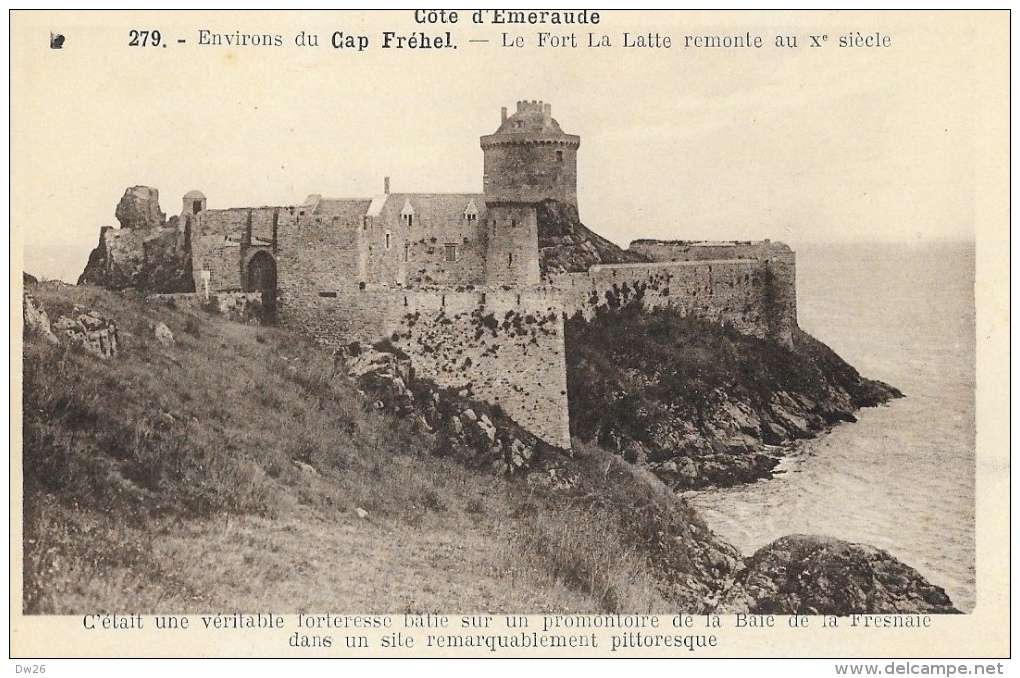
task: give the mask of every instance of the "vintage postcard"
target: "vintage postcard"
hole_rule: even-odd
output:
[[[1003,12],[484,10],[10,13],[12,286],[11,653],[29,672],[58,657],[493,657],[874,658],[877,672],[928,673],[936,665],[903,659],[964,658],[969,672],[995,672],[1009,656],[1009,13]]]

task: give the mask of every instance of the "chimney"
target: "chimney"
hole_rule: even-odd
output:
[[[505,123],[507,119],[507,108],[502,106],[501,111],[501,123]]]
[[[391,177],[387,176],[384,179],[384,194],[389,194],[390,192],[390,178]]]
[[[542,107],[543,117],[544,123],[548,126],[551,122],[551,103],[545,103]]]

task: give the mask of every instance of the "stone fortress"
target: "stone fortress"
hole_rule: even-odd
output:
[[[737,331],[789,345],[796,322],[795,254],[785,244],[765,242],[635,241],[624,251],[584,228],[577,212],[577,159],[580,137],[564,133],[547,103],[522,100],[510,116],[504,107],[498,130],[480,139],[484,157],[482,194],[391,193],[387,177],[382,195],[361,199],[330,199],[312,194],[299,206],[209,209],[205,195],[195,190],[184,195],[181,216],[164,225],[162,213],[145,222],[154,228],[129,228],[117,207],[122,229],[105,228],[82,279],[108,282],[119,256],[147,261],[149,270],[178,252],[186,280],[148,285],[155,292],[197,292],[201,297],[258,294],[279,324],[302,331],[328,347],[387,341],[408,355],[417,374],[443,387],[466,389],[474,397],[498,406],[516,422],[555,448],[570,449],[563,320],[579,312],[589,319],[601,308],[639,302],[644,308],[671,307],[682,314],[733,326]]]

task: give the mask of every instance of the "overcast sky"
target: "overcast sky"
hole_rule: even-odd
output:
[[[541,27],[474,25],[464,13],[455,27],[423,27],[429,34],[451,29],[458,50],[380,50],[381,31],[417,31],[410,10],[370,16],[329,13],[271,16],[272,21],[241,13],[150,15],[17,15],[12,24],[12,229],[24,236],[25,270],[47,277],[75,281],[104,224],[115,225],[114,209],[126,186],[155,186],[167,214],[179,214],[181,195],[194,188],[205,192],[210,208],[294,204],[315,192],[327,197],[368,197],[382,191],[383,176],[391,176],[394,192],[481,192],[482,158],[478,138],[498,128],[501,105],[513,110],[517,99],[544,99],[566,133],[579,134],[579,206],[585,224],[621,245],[640,237],[695,239],[776,239],[794,244],[821,241],[919,241],[974,238],[975,116],[985,61],[1009,50],[979,24],[980,15],[784,13],[633,15],[605,10],[594,33],[610,35],[614,48],[540,49],[532,46]],[[201,47],[198,30],[281,34],[284,47]],[[683,35],[744,35],[762,35],[764,49],[683,49]],[[891,36],[890,48],[840,49],[833,43],[850,30]],[[670,35],[671,49],[622,48],[622,32]],[[334,30],[368,35],[373,44],[364,54],[327,46]],[[159,28],[167,48],[128,48],[130,28]],[[320,34],[318,49],[293,47],[293,35],[301,30]],[[521,49],[500,47],[503,29],[532,43]],[[799,36],[798,50],[772,48],[776,34]],[[64,50],[48,49],[49,31],[65,34]],[[824,48],[808,48],[808,34],[830,35]],[[588,27],[573,28],[580,46],[587,43]]]

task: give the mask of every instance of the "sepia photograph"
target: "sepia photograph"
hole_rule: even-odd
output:
[[[979,12],[397,10],[288,12],[11,12],[11,59],[12,405],[11,508],[11,657],[151,656],[975,657],[1009,658],[1008,242],[1009,13]]]

